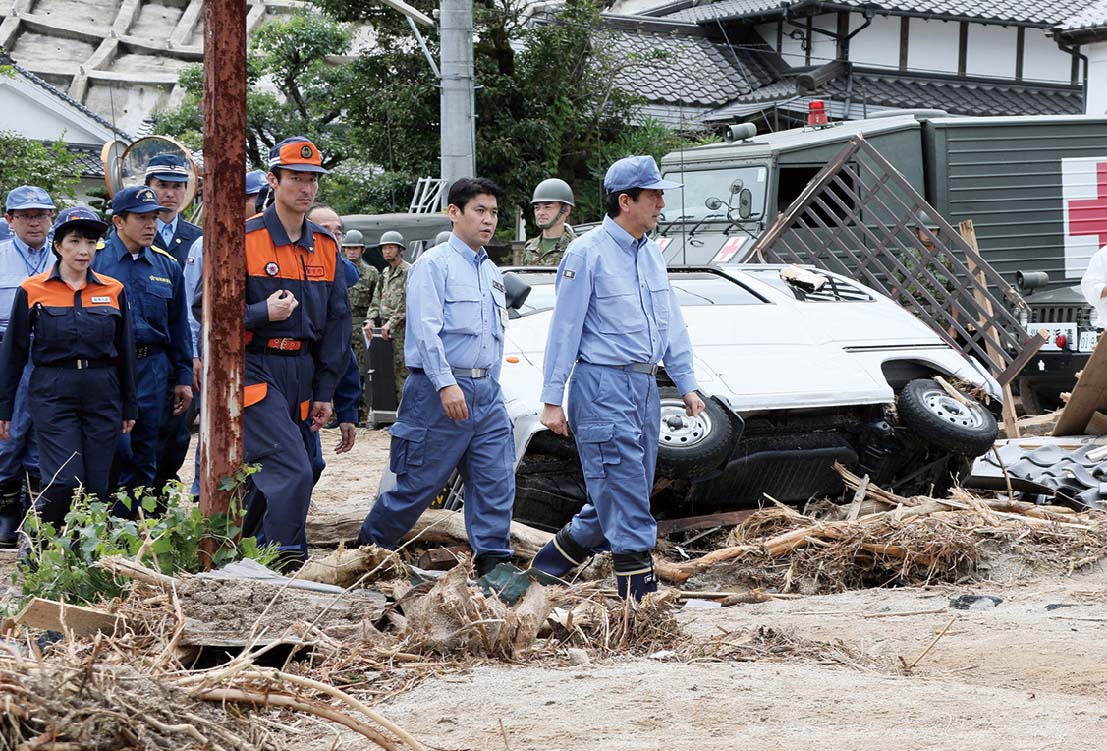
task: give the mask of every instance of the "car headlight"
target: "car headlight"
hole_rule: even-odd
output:
[[[1030,321],[1030,312],[1028,308],[1020,308],[1017,312],[1017,317],[1020,325],[1025,328],[1029,325]]]
[[[1088,320],[1089,322],[1089,326],[1093,329],[1098,329],[1101,325],[1098,308],[1091,306]]]

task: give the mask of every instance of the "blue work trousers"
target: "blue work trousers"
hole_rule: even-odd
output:
[[[113,484],[130,492],[139,487],[156,490],[154,483],[157,466],[159,433],[167,412],[167,401],[170,366],[168,356],[163,352],[158,352],[135,361],[135,368],[138,411],[134,428],[129,434],[122,435],[116,446],[113,474],[116,479]],[[117,507],[117,512],[122,513],[123,509]]]
[[[593,551],[608,550],[615,553],[651,551],[656,545],[656,523],[650,511],[650,497],[654,481],[660,428],[660,408],[657,384],[653,376],[580,362],[576,365],[569,386],[568,419],[580,457],[588,498],[583,508],[570,522],[569,534],[576,543]]]
[[[361,528],[358,544],[394,548],[444,487],[456,467],[464,483],[464,519],[473,556],[510,557],[510,524],[515,492],[514,462],[515,452],[512,429],[498,382],[489,377],[456,379],[468,404],[469,418],[458,422],[446,416],[437,390],[424,373],[411,373],[405,381],[397,422],[391,426],[390,468],[396,476],[396,486],[376,499]]]
[[[160,490],[170,480],[179,480],[178,474],[185,461],[191,439],[191,429],[198,413],[198,403],[195,397],[189,407],[180,415],[173,415],[174,402],[172,386],[177,384],[170,384],[166,397],[165,409],[158,439],[155,480],[153,485]]]
[[[39,464],[43,489],[35,505],[44,520],[59,527],[69,509],[74,490],[81,486],[88,493],[104,499],[108,491],[110,470],[122,424],[122,398],[117,367],[79,370],[37,366],[29,390],[29,402],[38,444]]]
[[[260,471],[251,476],[246,495],[246,512],[243,524],[243,536],[255,536],[259,544],[276,543],[282,551],[290,551],[306,557],[307,549],[305,526],[316,470],[322,461],[317,435],[311,433],[305,420],[311,404],[314,367],[312,358],[306,355],[293,357],[248,353],[246,360],[246,383],[265,383],[265,396],[246,408],[244,419],[245,458],[247,463],[260,463]]]
[[[16,394],[13,414],[9,430],[9,440],[0,442],[0,483],[23,479],[28,475],[38,477],[38,456],[33,426],[28,401],[28,390],[34,366],[29,362],[24,369]]]

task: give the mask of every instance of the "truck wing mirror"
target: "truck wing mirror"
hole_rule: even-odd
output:
[[[517,274],[509,271],[503,274],[503,281],[505,289],[505,301],[508,309],[519,310],[525,302],[532,288]]]
[[[741,219],[749,219],[752,214],[752,192],[748,189],[743,189],[739,192],[738,209],[738,213]]]

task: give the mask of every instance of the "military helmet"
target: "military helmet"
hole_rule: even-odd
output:
[[[551,178],[542,181],[536,187],[532,196],[532,203],[543,202],[559,202],[575,206],[574,197],[571,187],[563,180],[556,178]]]
[[[345,247],[355,246],[362,247],[365,245],[363,235],[358,229],[353,229],[344,234],[342,245]]]
[[[392,230],[383,233],[381,236],[378,244],[382,246],[388,244],[394,244],[399,246],[402,248],[406,246],[404,238],[400,232]]]

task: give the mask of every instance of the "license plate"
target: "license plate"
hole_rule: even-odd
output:
[[[1099,332],[1095,331],[1084,331],[1080,333],[1079,344],[1079,351],[1084,352],[1090,352],[1094,350],[1098,341]]]
[[[1047,341],[1039,351],[1045,352],[1070,351],[1075,349],[1075,345],[1079,343],[1077,323],[1059,323],[1033,324],[1027,326],[1028,332],[1033,335],[1044,329],[1048,335]],[[1065,336],[1065,347],[1058,346],[1057,341],[1060,336]]]

